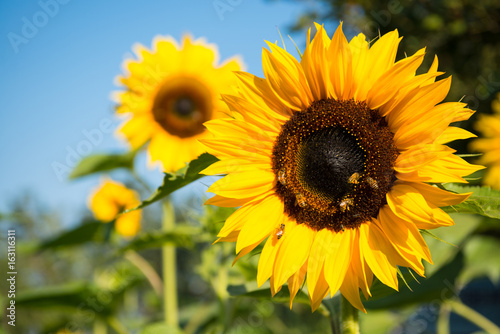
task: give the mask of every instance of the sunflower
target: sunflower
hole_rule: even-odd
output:
[[[156,37],[153,42],[152,52],[138,44],[134,48],[138,59],[124,61],[124,70],[127,74],[117,78],[119,84],[125,85],[126,90],[115,94],[118,114],[128,114],[129,118],[118,131],[119,135],[125,137],[134,150],[149,141],[148,149],[150,165],[159,165],[167,172],[175,171],[205,151],[198,140],[207,137],[203,122],[219,117],[228,111],[227,107],[220,99],[220,93],[230,93],[231,85],[237,80],[232,72],[242,68],[242,62],[235,57],[219,65],[217,47],[212,44],[208,44],[202,39],[192,41],[191,37],[185,35],[180,47],[172,37]]]
[[[483,134],[484,138],[474,140],[471,144],[471,149],[475,151],[484,152],[484,154],[479,161],[480,163],[488,166],[488,170],[483,180],[484,183],[496,189],[500,190],[500,93],[498,93],[496,98],[492,103],[493,115],[481,115],[475,125],[476,130],[477,130]]]
[[[239,84],[237,94],[222,96],[231,110],[232,116],[204,123],[214,137],[202,141],[220,160],[202,172],[207,175],[226,174],[207,190],[215,194],[206,204],[240,208],[228,218],[218,235],[218,241],[236,241],[237,260],[265,241],[259,260],[257,278],[259,287],[269,279],[273,296],[287,282],[291,297],[289,305],[307,277],[307,287],[313,311],[329,292],[332,296],[339,290],[356,308],[364,311],[359,290],[368,298],[371,294],[370,287],[374,276],[389,287],[398,289],[397,266],[407,267],[424,277],[423,260],[432,263],[430,252],[419,230],[454,225],[453,221],[440,207],[461,203],[471,194],[454,194],[431,184],[445,182],[467,182],[462,177],[482,168],[467,163],[444,144],[452,140],[472,137],[471,133],[448,124],[469,118],[473,112],[462,103],[440,103],[448,93],[451,79],[435,80],[440,74],[436,57],[428,73],[416,75],[425,53],[423,49],[395,63],[400,38],[396,30],[381,36],[372,46],[361,33],[348,43],[340,25],[331,40],[322,26],[316,25],[317,32],[312,41],[309,30],[306,48],[299,61],[275,44],[269,43],[262,56],[265,79],[238,71]]]
[[[93,213],[96,219],[105,223],[112,222],[116,217],[115,224],[115,230],[121,235],[127,238],[135,236],[140,229],[141,212],[137,210],[115,217],[121,212],[126,209],[130,209],[136,207],[140,204],[140,199],[138,194],[134,191],[127,188],[121,183],[110,180],[105,180],[90,194],[88,201],[88,206]]]

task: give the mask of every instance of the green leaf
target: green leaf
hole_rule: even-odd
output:
[[[104,224],[98,221],[93,221],[89,222],[86,222],[81,225],[74,228],[68,231],[65,231],[57,236],[47,241],[41,243],[35,250],[40,251],[49,249],[62,247],[73,246],[92,241],[102,240],[105,231],[108,224]]]
[[[122,154],[97,154],[91,155],[84,157],[72,171],[69,176],[70,179],[74,179],[96,173],[112,170],[118,168],[124,168],[131,169],[133,168],[134,160],[137,151],[132,151]]]
[[[273,297],[270,288],[256,290],[247,292],[244,285],[231,286],[231,284],[228,288],[229,294],[234,297],[252,297],[250,298],[269,300],[276,303],[290,303],[290,294],[288,286],[284,285],[280,291]],[[299,290],[296,295],[294,299],[294,303],[298,303],[310,305],[309,298],[302,290]]]
[[[168,243],[177,246],[175,247],[190,248],[194,247],[193,238],[201,233],[199,228],[193,228],[185,226],[178,226],[172,231],[167,232],[161,231],[154,231],[147,233],[143,233],[136,238],[127,245],[119,250],[122,252],[129,250],[139,250],[151,248],[159,248]]]
[[[451,213],[453,212],[478,214],[484,216],[500,219],[500,191],[492,189],[489,187],[485,187],[454,184],[445,184],[444,187],[448,190],[460,193],[474,192],[465,202],[455,205],[443,208],[446,212]]]
[[[149,198],[145,200],[137,207],[125,211],[123,213],[143,208],[153,203],[158,201],[167,196],[176,190],[177,190],[204,176],[200,172],[218,160],[217,158],[207,153],[204,153],[196,159],[192,161],[185,167],[179,170],[175,174],[165,173],[163,183]]]
[[[50,307],[62,307],[85,308],[87,311],[99,313],[101,315],[111,314],[109,294],[100,292],[98,288],[88,283],[83,283],[73,283],[65,285],[52,286],[23,291],[16,296],[16,306],[43,309]],[[102,297],[106,297],[104,301]]]
[[[465,261],[466,265],[460,277],[460,282],[465,285],[473,279],[483,276],[487,276],[496,285],[500,280],[500,257],[493,255],[497,253],[500,248],[500,241],[496,236],[476,235],[471,238],[465,245],[463,251],[465,255]]]
[[[400,285],[400,291],[387,294],[382,298],[374,299],[370,299],[364,303],[365,307],[371,309],[398,308],[412,304],[434,302],[441,302],[456,295],[454,284],[457,277],[461,271],[464,265],[464,256],[462,252],[458,252],[454,259],[442,267],[433,275],[427,279],[421,279],[420,284],[416,284],[412,287],[413,292]],[[374,297],[378,295],[385,295],[387,288],[394,292],[391,288],[384,286],[375,286],[375,282],[371,290]]]
[[[372,285],[370,289],[372,296],[368,300],[368,302],[372,302],[385,297],[398,293],[399,292],[387,286],[375,277],[374,278]],[[411,284],[416,284],[412,274],[408,269],[404,272],[398,271],[398,285],[402,291],[402,289],[410,291],[413,290],[408,286]],[[362,300],[364,301],[366,300],[362,294],[361,295]],[[403,287],[406,286],[406,288]]]
[[[431,254],[432,255],[433,265],[426,265],[426,275],[431,276],[443,266],[454,258],[458,252],[466,242],[469,237],[474,234],[476,230],[479,226],[483,217],[478,215],[451,213],[450,216],[456,224],[453,226],[442,227],[425,232],[422,231],[422,235],[428,246]]]

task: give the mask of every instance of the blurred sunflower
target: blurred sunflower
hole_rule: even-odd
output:
[[[229,93],[232,85],[237,81],[232,71],[242,70],[242,62],[235,58],[218,65],[218,51],[215,45],[206,43],[203,39],[192,41],[190,36],[185,36],[180,47],[172,37],[156,37],[153,42],[152,52],[139,44],[134,47],[138,59],[125,61],[124,66],[126,75],[117,77],[118,82],[126,86],[126,90],[116,94],[117,105],[117,113],[132,115],[117,132],[125,137],[134,149],[149,141],[149,159],[152,164],[158,164],[166,171],[175,171],[205,151],[198,140],[207,136],[203,122],[222,116],[228,109],[220,99],[220,93]]]
[[[129,238],[135,236],[140,229],[141,211],[137,210],[115,217],[123,210],[133,208],[140,204],[140,197],[136,192],[127,188],[121,183],[110,180],[105,180],[90,194],[88,201],[88,206],[98,220],[107,223],[112,221],[116,218],[115,224],[115,228],[118,233],[124,237]]]
[[[492,103],[493,115],[480,115],[478,120],[475,125],[475,129],[483,134],[484,138],[477,139],[472,142],[470,148],[475,151],[483,152],[485,154],[480,157],[479,163],[489,166],[483,180],[484,184],[488,185],[496,189],[500,190],[500,93],[498,93],[496,98]]]
[[[374,275],[388,286],[398,290],[397,266],[409,267],[423,277],[424,273],[423,259],[432,264],[431,256],[419,230],[454,225],[453,220],[439,207],[461,203],[471,194],[454,194],[427,183],[466,182],[462,177],[480,169],[453,155],[454,151],[443,144],[453,140],[474,136],[465,130],[449,126],[450,122],[468,119],[473,112],[462,103],[441,103],[449,91],[451,77],[436,82],[438,62],[436,57],[428,73],[415,75],[424,57],[424,49],[395,63],[400,38],[396,30],[383,36],[370,46],[363,33],[347,42],[341,24],[331,40],[323,28],[317,24],[317,32],[311,42],[309,30],[307,46],[299,62],[285,50],[270,42],[263,52],[264,79],[242,72],[238,72],[239,90],[235,95],[222,95],[232,112],[232,117],[206,122],[206,127],[216,137],[202,141],[220,160],[205,170],[203,174],[228,174],[211,186],[208,191],[217,194],[206,203],[221,206],[241,206],[225,223],[218,235],[218,241],[236,241],[237,259],[248,253],[267,238],[259,259],[257,279],[259,287],[270,278],[271,291],[275,295],[286,281],[291,294],[290,307],[307,274],[307,286],[313,311],[328,293],[335,294],[338,290],[357,308],[364,311],[358,289],[368,298]]]

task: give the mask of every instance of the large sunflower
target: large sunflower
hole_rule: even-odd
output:
[[[440,103],[448,93],[451,79],[434,80],[443,73],[437,71],[438,63],[436,58],[427,74],[415,75],[424,55],[424,49],[397,62],[395,58],[400,39],[397,30],[382,36],[371,46],[362,33],[347,42],[340,25],[331,40],[322,26],[317,25],[318,30],[311,42],[309,31],[307,46],[299,62],[285,50],[270,42],[263,52],[264,79],[242,72],[237,73],[239,84],[237,94],[222,96],[232,112],[232,117],[206,122],[206,127],[216,137],[202,141],[220,160],[205,170],[204,174],[228,174],[211,186],[208,191],[217,194],[206,203],[221,206],[241,206],[225,223],[219,234],[219,241],[236,241],[237,259],[246,254],[266,239],[259,261],[257,279],[259,286],[269,279],[273,295],[287,282],[292,301],[307,276],[307,286],[313,311],[330,291],[333,296],[338,290],[357,308],[364,311],[359,292],[360,288],[367,298],[374,275],[385,284],[398,289],[397,266],[409,267],[423,277],[424,273],[423,259],[431,263],[431,256],[419,230],[453,225],[452,219],[438,207],[456,204],[465,200],[470,195],[450,193],[428,183],[466,182],[462,177],[479,169],[453,154],[445,142],[471,137],[470,133],[455,127],[449,127],[449,123],[469,118],[473,112],[462,103]]]
[[[471,144],[471,149],[477,151],[484,153],[479,160],[480,163],[489,166],[483,181],[484,183],[496,189],[500,190],[500,93],[498,93],[496,98],[492,103],[493,115],[481,115],[474,127],[483,134],[484,138],[474,140]]]
[[[203,125],[204,122],[221,116],[229,109],[220,99],[220,93],[229,93],[231,85],[236,81],[233,71],[242,69],[242,62],[235,57],[219,65],[218,52],[215,45],[206,43],[203,39],[193,41],[189,36],[185,36],[180,47],[172,37],[155,37],[152,51],[147,50],[144,46],[137,44],[134,49],[138,60],[127,60],[124,64],[126,75],[118,77],[118,82],[126,86],[126,90],[116,95],[118,113],[125,113],[131,115],[118,132],[127,139],[133,148],[140,147],[149,140],[148,147],[150,162],[160,164],[165,171],[175,171],[205,151],[197,139],[205,138],[207,134]]]

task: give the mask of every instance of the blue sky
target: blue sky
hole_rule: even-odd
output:
[[[261,53],[265,40],[275,41],[280,39],[277,27],[286,35],[286,27],[313,2],[303,3],[238,0],[178,1],[116,1],[93,2],[74,0],[4,1],[0,3],[0,90],[2,94],[0,101],[0,212],[6,210],[10,199],[30,189],[48,206],[62,211],[64,217],[71,217],[71,213],[83,209],[89,192],[100,181],[97,176],[69,182],[66,173],[54,170],[55,163],[67,166],[75,160],[74,152],[95,153],[124,151],[128,147],[116,139],[110,130],[119,124],[113,115],[113,103],[110,98],[111,91],[118,89],[114,84],[114,77],[120,73],[122,61],[131,56],[131,47],[136,41],[150,47],[154,35],[171,35],[178,40],[187,31],[195,37],[205,37],[210,43],[217,43],[222,60],[237,54],[242,55],[249,72],[262,76]],[[162,175],[159,171],[148,171],[140,165],[139,170],[154,184],[158,186]],[[96,135],[91,146],[85,134],[101,132],[102,137]],[[292,35],[302,46],[305,34]],[[288,41],[289,49],[294,46]]]

